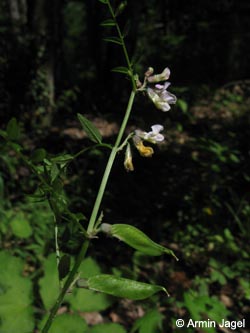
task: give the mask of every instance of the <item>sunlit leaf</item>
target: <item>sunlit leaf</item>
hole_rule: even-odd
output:
[[[22,333],[33,332],[34,325],[32,298],[32,282],[27,278],[22,276],[23,268],[25,263],[20,259],[5,252],[0,252],[0,264],[1,262],[0,271],[0,332],[7,333]]]
[[[105,309],[109,308],[112,305],[113,301],[109,296],[103,293],[96,293],[95,291],[86,289],[81,289],[77,288],[77,290],[73,292],[73,296],[72,294],[68,299],[72,309],[76,311],[90,312],[107,310]]]
[[[99,324],[92,327],[86,332],[88,333],[126,333],[126,330],[120,325],[116,323],[102,323],[104,324]]]
[[[10,226],[14,235],[17,237],[22,238],[27,238],[31,236],[32,234],[32,229],[30,225],[28,220],[25,217],[23,213],[17,213],[19,214],[15,214],[15,215],[10,222]]]
[[[131,333],[136,333],[134,332],[143,333],[149,333],[147,332],[153,333],[157,333],[161,331],[162,325],[162,321],[164,317],[158,310],[154,309],[148,312],[141,318],[137,319],[134,325],[133,326]]]
[[[45,261],[43,264],[44,268],[44,275],[39,281],[40,293],[45,309],[49,310],[52,306],[56,300],[59,293],[59,281],[55,254],[51,254]]]
[[[111,298],[105,294],[95,292],[91,290],[83,289],[76,288],[71,296],[70,295],[69,301],[71,305],[72,309],[79,311],[91,312],[92,311],[101,311],[107,309],[113,302]],[[79,268],[79,272],[81,275],[81,277],[88,278],[95,276],[101,273],[101,269],[97,262],[93,259],[89,257],[84,260],[83,261]]]
[[[84,130],[88,136],[93,142],[97,143],[101,143],[102,141],[102,137],[99,131],[94,125],[94,124],[85,117],[78,113],[77,115],[80,122]]]
[[[77,314],[71,314],[65,313],[55,317],[51,326],[49,333],[87,333],[87,329],[88,327],[86,321]],[[40,329],[44,326],[47,318],[47,316],[46,316],[39,325]]]

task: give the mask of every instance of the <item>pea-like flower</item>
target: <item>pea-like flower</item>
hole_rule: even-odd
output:
[[[147,76],[147,81],[151,83],[156,83],[168,80],[170,76],[170,70],[169,68],[165,68],[162,72],[163,73],[153,75],[154,69],[151,67],[150,66],[145,74],[146,78]]]
[[[141,156],[146,157],[152,157],[152,156],[154,152],[153,148],[148,146],[144,146],[143,141],[141,140],[137,140],[137,142],[135,142],[135,145]]]
[[[165,128],[161,125],[157,124],[152,126],[151,127],[152,131],[148,132],[143,131],[139,130],[137,130],[135,131],[135,135],[139,137],[144,140],[148,141],[155,144],[164,140],[164,136],[161,134],[159,133]]]
[[[124,166],[126,170],[126,171],[130,172],[128,171],[134,171],[134,168],[132,160],[132,155],[131,148],[129,143],[127,143],[126,151],[125,156],[124,162]]]
[[[164,140],[164,136],[160,133],[164,128],[161,124],[156,124],[151,126],[151,131],[148,132],[138,129],[131,133],[130,134],[122,145],[122,147],[126,146],[126,151],[125,153],[124,166],[127,172],[135,170],[132,161],[132,154],[130,144],[128,141],[131,136],[134,145],[142,157],[151,157],[154,153],[154,149],[150,146],[146,146],[144,145],[144,141],[146,141],[155,144],[162,142]]]
[[[152,143],[155,144],[163,141],[164,140],[164,136],[159,133],[165,128],[161,125],[158,124],[151,126],[152,131],[148,132],[143,131],[139,130],[135,130],[135,134],[133,137],[133,141],[135,146],[139,152],[141,156],[146,157],[150,157],[153,155],[154,151],[152,147],[146,146],[144,145],[143,141],[147,141]]]
[[[167,81],[170,76],[170,69],[166,67],[162,72],[163,73],[153,75],[154,69],[150,66],[144,74],[144,79],[143,84],[137,79],[137,83],[136,81],[138,91],[145,91],[149,97],[153,102],[157,108],[165,112],[170,110],[170,105],[175,104],[177,100],[176,96],[170,93],[167,89],[171,83],[165,82],[164,84],[160,84],[160,82]]]
[[[170,110],[170,104],[175,104],[177,100],[176,96],[167,91],[167,87],[168,88],[170,84],[169,82],[165,82],[164,85],[158,84],[157,84],[152,88],[148,87],[146,90],[149,97],[158,109],[163,110],[161,111],[165,112]]]

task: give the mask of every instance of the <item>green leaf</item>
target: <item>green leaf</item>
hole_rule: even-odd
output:
[[[137,319],[132,329],[131,333],[135,333],[137,331],[140,333],[149,333],[147,332],[153,333],[157,333],[161,331],[162,326],[162,322],[164,318],[164,317],[158,310],[154,309],[148,312],[141,318]]]
[[[94,326],[87,331],[87,333],[126,333],[126,330],[120,325],[116,323],[102,323],[104,324],[99,324]]]
[[[60,290],[59,287],[59,281],[57,267],[55,254],[50,254],[48,258],[45,260],[44,265],[44,276],[39,280],[40,294],[44,305],[46,310],[48,310],[52,307],[56,300]]]
[[[100,2],[104,4],[107,4],[107,0],[97,0]]]
[[[95,292],[91,290],[83,289],[78,289],[73,293],[68,300],[73,310],[78,311],[88,312],[101,311],[105,310],[110,307],[113,302],[113,300],[105,294],[100,293],[100,294]]]
[[[88,258],[84,259],[79,268],[79,272],[80,272],[82,277],[87,278],[89,278],[93,276],[97,275],[101,273],[101,269],[99,265],[95,260],[90,257],[86,257]]]
[[[4,181],[2,176],[0,172],[0,200],[3,200],[4,196]]]
[[[152,240],[140,230],[131,225],[123,224],[116,224],[112,225],[106,224],[102,224],[101,229],[103,232],[110,233],[112,236],[117,238],[133,248],[141,252],[151,256],[159,256],[165,253],[173,256],[177,260],[179,259],[174,255],[173,251],[156,243]]]
[[[32,282],[27,278],[22,276],[23,268],[25,263],[20,258],[14,257],[5,252],[0,252],[0,264],[1,262],[0,271],[0,332],[7,333],[22,333],[33,332],[34,328],[34,323],[32,299]]]
[[[114,44],[122,45],[122,42],[120,38],[116,37],[109,37],[102,39],[107,42],[116,43]]]
[[[109,19],[107,20],[106,20],[100,23],[101,26],[115,26],[115,21],[113,19]]]
[[[16,118],[13,118],[8,122],[6,130],[7,132],[8,137],[10,140],[14,140],[14,141],[19,139],[20,133],[20,129],[17,122]]]
[[[127,1],[122,1],[124,2],[121,2],[115,12],[115,16],[117,16],[121,14],[123,12],[127,5]]]
[[[32,152],[31,157],[32,162],[37,163],[42,162],[45,157],[46,159],[46,154],[47,154],[45,149],[41,148],[39,148]]]
[[[61,154],[57,156],[51,158],[51,161],[60,164],[61,167],[64,167],[67,163],[73,159],[73,156],[69,154],[64,153],[66,154]]]
[[[59,278],[60,280],[64,278],[69,273],[70,269],[70,256],[68,255],[63,255],[61,259],[60,260],[58,267],[59,274]]]
[[[94,126],[92,122],[91,122],[85,117],[78,113],[77,115],[80,122],[84,130],[88,136],[93,142],[97,143],[101,143],[102,141],[102,137],[98,129]]]
[[[2,130],[0,130],[0,136],[1,136],[5,139],[8,137],[7,132]]]
[[[183,112],[184,113],[186,113],[188,110],[188,106],[187,102],[181,99],[178,99],[177,104]]]
[[[19,213],[15,215],[10,222],[10,226],[14,235],[17,237],[22,238],[27,238],[31,236],[32,234],[32,229],[28,221],[25,217],[23,213]]]
[[[87,332],[87,328],[88,328],[86,321],[77,314],[72,314],[64,313],[66,314],[59,315],[55,318],[49,331],[49,333],[83,333]],[[44,319],[41,326],[45,324],[45,320]]]
[[[236,155],[232,153],[232,154],[229,155],[230,160],[235,163],[240,163],[240,160],[237,155]]]
[[[113,73],[114,72],[122,73],[128,75],[130,75],[131,74],[128,68],[127,67],[119,66],[112,69]]]
[[[73,293],[69,298],[69,302],[74,310],[79,311],[89,312],[96,311],[101,311],[107,309],[113,302],[111,298],[104,294],[100,294],[95,292],[91,290],[81,289],[75,289]],[[101,272],[100,265],[99,267],[98,263],[93,259],[89,257],[82,261],[82,263],[79,268],[79,272],[81,275],[81,277],[88,278],[100,274]]]
[[[168,294],[167,290],[163,287],[158,285],[153,285],[115,276],[106,274],[100,274],[92,277],[87,280],[79,279],[77,283],[78,287],[89,288],[89,289],[105,293],[113,296],[131,299],[134,300],[140,300],[145,299],[151,296],[157,292],[162,291],[166,292]]]
[[[56,163],[53,163],[51,167],[50,173],[51,179],[51,183],[53,183],[60,174],[60,170],[57,165]]]

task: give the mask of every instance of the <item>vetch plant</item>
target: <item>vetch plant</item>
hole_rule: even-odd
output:
[[[122,66],[114,68],[113,71],[123,73],[130,78],[132,88],[125,113],[114,145],[104,143],[99,131],[84,115],[78,114],[78,118],[84,130],[94,145],[81,150],[76,155],[64,154],[52,157],[43,149],[37,149],[29,158],[24,154],[24,150],[18,142],[19,136],[19,128],[15,119],[10,120],[6,131],[1,131],[1,135],[9,145],[36,176],[39,182],[39,196],[48,201],[54,216],[55,244],[55,249],[61,286],[61,290],[44,326],[41,332],[48,333],[59,308],[64,300],[67,293],[74,288],[83,288],[109,294],[114,296],[140,300],[147,298],[156,293],[162,291],[169,295],[164,286],[155,285],[106,274],[99,274],[88,279],[82,279],[78,273],[79,268],[85,257],[90,244],[93,238],[97,238],[98,232],[104,232],[110,236],[118,239],[134,249],[150,256],[159,256],[166,253],[177,259],[171,250],[156,243],[141,231],[133,226],[125,224],[113,224],[101,223],[104,218],[100,208],[115,158],[120,151],[125,151],[124,167],[128,171],[133,171],[132,152],[134,146],[142,157],[152,157],[154,150],[149,144],[157,144],[164,141],[163,126],[159,124],[151,124],[151,132],[137,129],[131,133],[123,140],[124,133],[131,113],[135,97],[139,93],[143,93],[151,99],[157,108],[164,112],[170,110],[170,105],[176,103],[176,97],[166,90],[170,84],[168,80],[171,72],[167,67],[159,74],[155,74],[151,66],[145,73],[143,83],[141,83],[138,76],[134,71],[133,65],[129,57],[122,32],[117,22],[117,17],[125,5],[121,3],[116,10],[112,6],[110,0],[98,0],[106,6],[110,14],[110,18],[102,23],[102,26],[116,28],[116,36],[106,37],[105,41],[117,44],[122,48],[126,63],[126,67]],[[82,222],[82,215],[71,212],[63,188],[64,184],[63,180],[66,176],[66,171],[69,164],[90,149],[99,147],[109,149],[110,153],[91,214],[86,229]],[[58,239],[58,232],[63,219],[77,225],[84,241],[72,267],[68,255],[61,255]]]

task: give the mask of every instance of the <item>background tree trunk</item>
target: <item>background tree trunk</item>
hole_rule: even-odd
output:
[[[61,9],[64,1],[55,0],[51,1],[47,0],[39,0],[34,3],[30,0],[29,5],[29,15],[31,31],[33,35],[33,46],[35,63],[34,64],[34,76],[30,88],[34,93],[34,97],[36,100],[37,107],[36,112],[39,119],[40,119],[43,126],[50,126],[53,118],[53,113],[55,109],[56,83],[56,77],[58,57],[61,49],[60,33],[61,15]],[[42,90],[40,95],[39,93],[40,87]],[[38,91],[33,91],[37,89]]]

